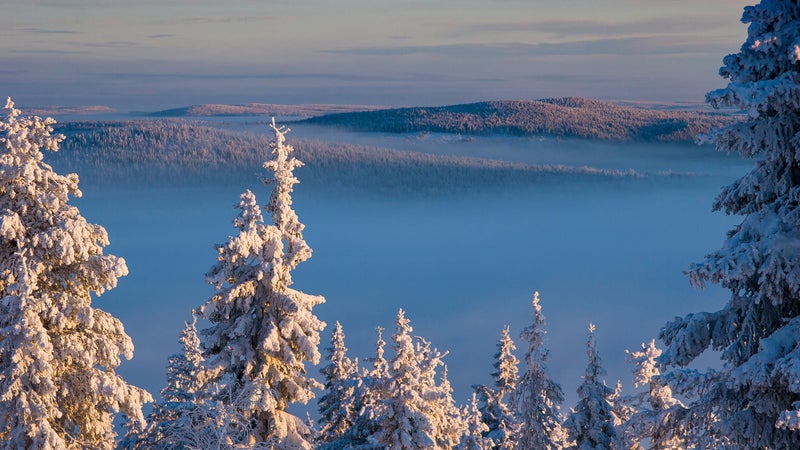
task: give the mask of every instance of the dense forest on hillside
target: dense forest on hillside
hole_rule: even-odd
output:
[[[620,141],[692,142],[697,134],[732,123],[737,119],[729,115],[688,111],[674,111],[643,109],[617,105],[611,103],[577,97],[524,101],[493,101],[450,106],[405,108],[331,114],[307,119],[308,123],[333,126],[340,126],[359,131],[401,132],[440,132],[485,135],[489,134],[538,135]]]
[[[269,156],[269,137],[253,133],[229,131],[201,122],[163,119],[107,122],[73,122],[60,125],[57,130],[67,136],[60,151],[50,160],[60,170],[81,172],[84,182],[98,181],[168,183],[179,178],[183,184],[188,179],[198,182],[241,180],[241,176],[252,176]],[[296,154],[305,164],[299,171],[305,184],[421,192],[477,189],[539,182],[557,177],[591,177],[599,179],[631,179],[646,176],[636,172],[556,165],[534,165],[486,159],[428,154],[313,140],[295,140]]]
[[[250,103],[237,105],[219,104],[202,104],[164,110],[147,114],[152,117],[200,117],[223,116],[297,116],[306,117],[337,113],[373,110],[381,108],[376,106],[352,105],[312,104],[291,105],[258,103]]]

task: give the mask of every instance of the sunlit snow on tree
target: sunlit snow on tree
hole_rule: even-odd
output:
[[[311,256],[311,249],[303,239],[303,226],[292,207],[291,191],[298,181],[292,171],[303,164],[291,155],[293,148],[285,142],[286,128],[276,126],[273,120],[271,127],[275,135],[275,141],[272,145],[273,157],[263,165],[271,172],[271,178],[265,181],[274,185],[266,210],[271,216],[272,224],[266,224],[254,194],[249,191],[242,194],[238,208],[240,212],[234,221],[237,232],[227,243],[218,246],[218,261],[207,274],[207,280],[218,292],[200,308],[202,317],[211,322],[211,326],[201,332],[207,366],[216,376],[210,385],[218,394],[218,400],[233,412],[232,426],[250,428],[249,440],[282,448],[311,448],[311,433],[304,421],[287,412],[287,406],[296,403],[305,403],[314,397],[313,389],[323,387],[307,374],[305,363],[317,364],[321,358],[319,353],[320,333],[325,324],[312,313],[312,308],[324,302],[324,297],[303,293],[292,288],[291,271]]]
[[[33,448],[42,449],[85,448],[110,449],[115,447],[114,414],[121,411],[139,426],[143,425],[142,404],[153,400],[146,391],[128,384],[114,372],[124,358],[133,357],[133,344],[120,321],[106,312],[92,307],[92,295],[99,295],[116,286],[118,278],[128,274],[123,258],[103,254],[103,248],[110,243],[105,228],[87,222],[76,208],[68,203],[70,196],[81,197],[77,174],[58,175],[43,159],[42,149],[56,151],[63,136],[51,134],[54,120],[20,116],[12,101],[8,98],[6,122],[0,121],[0,312],[0,444],[5,448]]]

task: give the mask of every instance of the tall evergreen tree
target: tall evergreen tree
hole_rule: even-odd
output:
[[[614,422],[613,406],[610,400],[617,394],[613,389],[609,388],[601,378],[605,373],[596,345],[595,326],[590,324],[586,352],[588,359],[587,369],[581,385],[577,391],[579,398],[577,406],[571,413],[565,424],[568,431],[572,446],[570,448],[578,450],[606,450],[614,448],[616,437]]]
[[[742,21],[749,24],[747,38],[739,52],[724,58],[720,74],[730,81],[727,87],[709,93],[705,99],[714,107],[726,106],[745,111],[747,117],[731,126],[710,132],[706,139],[723,152],[736,152],[755,160],[754,168],[744,176],[723,189],[714,203],[714,208],[744,219],[730,232],[721,249],[706,256],[704,261],[690,267],[688,274],[692,285],[703,287],[707,282],[718,283],[731,291],[730,300],[718,311],[691,314],[668,323],[659,335],[666,344],[662,361],[677,368],[668,375],[677,394],[688,395],[691,413],[703,426],[694,433],[697,445],[705,446],[730,444],[739,448],[800,448],[800,319],[800,201],[800,41],[800,4],[795,0],[764,0],[756,5],[745,7]],[[721,370],[700,373],[682,369],[709,348],[720,351],[724,366]]]
[[[324,302],[324,297],[311,295],[292,289],[291,271],[311,256],[311,249],[303,239],[303,226],[292,207],[291,191],[298,181],[292,171],[302,164],[290,154],[294,149],[285,142],[286,128],[276,126],[273,119],[271,127],[276,136],[272,147],[273,158],[263,165],[273,174],[266,183],[275,183],[266,209],[271,215],[273,224],[265,224],[254,194],[248,191],[241,195],[240,213],[233,223],[239,232],[218,248],[218,261],[207,274],[207,281],[216,288],[216,294],[201,307],[202,316],[211,322],[211,327],[203,331],[206,365],[220,374],[213,380],[219,392],[226,396],[219,401],[234,408],[243,419],[257,443],[268,443],[279,448],[311,448],[309,431],[301,419],[290,414],[286,408],[293,403],[305,403],[314,397],[313,390],[322,386],[306,374],[305,363],[318,364],[320,357],[318,346],[324,324],[312,312],[313,307]]]
[[[320,432],[319,441],[323,443],[331,442],[342,437],[353,424],[356,412],[355,397],[356,379],[358,368],[356,364],[346,356],[347,349],[344,342],[345,336],[341,325],[337,320],[332,336],[327,358],[331,362],[321,370],[325,381],[325,390],[318,403]]]
[[[0,122],[0,296],[0,446],[5,448],[68,449],[86,448],[109,449],[115,447],[114,412],[122,411],[134,422],[143,425],[142,404],[153,400],[146,391],[127,384],[115,371],[123,358],[131,359],[134,346],[119,320],[108,313],[91,306],[92,295],[99,295],[116,286],[118,278],[128,273],[123,258],[103,254],[103,248],[109,244],[106,229],[85,220],[76,207],[69,204],[69,196],[81,197],[77,174],[59,175],[44,161],[42,149],[56,151],[63,136],[51,134],[55,120],[21,116],[9,97],[6,104],[7,120]]]
[[[529,344],[525,358],[526,368],[519,381],[515,396],[516,403],[515,412],[521,427],[518,438],[519,448],[526,449],[556,450],[562,448],[565,443],[565,436],[561,426],[562,420],[559,409],[564,400],[564,395],[561,386],[548,377],[546,367],[549,351],[544,347],[545,321],[539,301],[539,293],[535,291],[533,299],[533,322],[522,331],[520,338]]]

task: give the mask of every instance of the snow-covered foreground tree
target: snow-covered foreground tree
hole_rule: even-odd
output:
[[[616,394],[614,390],[608,387],[601,378],[606,373],[597,350],[595,332],[595,326],[590,324],[586,351],[588,362],[583,382],[577,391],[579,398],[578,403],[565,423],[572,444],[571,449],[580,450],[607,450],[612,449],[616,439],[615,424],[615,418],[611,401]]]
[[[727,87],[708,94],[707,101],[714,106],[730,106],[747,112],[746,119],[729,127],[714,131],[707,137],[720,151],[735,152],[755,159],[755,167],[747,174],[722,190],[713,208],[744,217],[741,223],[730,232],[722,247],[688,270],[692,285],[703,287],[706,282],[718,283],[731,291],[730,301],[719,311],[691,314],[668,323],[659,335],[666,344],[662,361],[677,368],[665,376],[669,378],[676,393],[688,396],[691,413],[703,427],[692,433],[696,445],[704,447],[729,443],[730,447],[746,449],[769,448],[800,448],[800,280],[800,98],[800,3],[795,0],[763,0],[758,5],[746,7],[742,20],[749,25],[748,36],[739,53],[725,57],[720,73],[730,81]],[[719,351],[725,364],[721,370],[701,372],[683,369],[708,348]]]
[[[495,360],[494,365],[495,370],[492,374],[494,381],[494,388],[482,385],[474,386],[475,392],[480,402],[480,410],[487,428],[486,436],[494,442],[494,448],[501,450],[512,450],[517,448],[517,439],[520,426],[514,412],[514,396],[518,380],[518,367],[519,361],[513,353],[516,347],[510,335],[510,328],[506,326],[502,329],[501,337],[497,344],[498,351],[494,356]]]
[[[655,346],[655,341],[651,341],[646,347],[643,343],[641,351],[628,353],[630,362],[634,365],[633,378],[635,387],[646,386],[647,390],[623,399],[629,409],[629,416],[619,428],[620,438],[626,448],[635,448],[646,440],[649,444],[647,448],[654,450],[666,450],[687,448],[687,410],[683,404],[672,395],[672,391],[661,374],[658,358],[663,352]]]
[[[561,425],[563,420],[558,409],[565,398],[561,387],[546,374],[546,363],[549,353],[544,345],[545,321],[539,301],[539,293],[535,291],[533,299],[533,322],[523,330],[520,336],[522,340],[528,343],[528,349],[525,356],[525,371],[520,378],[514,397],[515,401],[515,410],[520,429],[517,441],[520,449],[559,450],[565,445],[566,437]]]
[[[92,297],[116,286],[118,278],[128,274],[124,259],[102,253],[108,242],[107,231],[101,226],[88,223],[69,202],[69,196],[80,197],[77,174],[59,175],[43,162],[42,149],[56,151],[63,136],[51,134],[53,119],[23,118],[10,99],[6,103],[7,121],[0,121],[0,280],[0,443],[3,448],[29,448],[44,449],[83,448],[109,449],[115,447],[114,412],[122,411],[133,421],[143,425],[142,404],[153,400],[146,391],[127,384],[115,371],[123,358],[130,359],[133,354],[133,344],[120,321],[106,312],[91,306]]]
[[[344,342],[345,337],[341,325],[337,320],[332,336],[327,358],[331,362],[321,370],[325,380],[325,390],[318,403],[320,432],[319,442],[328,443],[340,439],[353,424],[356,412],[356,395],[358,365],[357,361],[353,361],[346,356],[347,349]]]
[[[276,126],[273,119],[271,127],[276,137],[272,145],[273,157],[263,165],[273,174],[266,182],[275,184],[266,210],[270,213],[273,224],[266,224],[254,194],[248,191],[241,195],[240,212],[234,223],[239,233],[218,247],[218,262],[207,274],[208,281],[218,292],[200,308],[201,316],[212,323],[202,334],[207,367],[214,375],[209,385],[210,395],[223,405],[232,421],[244,423],[230,423],[233,430],[246,429],[246,444],[268,445],[278,448],[312,448],[310,431],[303,420],[287,412],[287,407],[294,403],[305,403],[314,397],[313,389],[323,387],[306,374],[305,362],[317,364],[321,358],[319,352],[320,332],[326,325],[313,314],[312,308],[324,302],[324,297],[307,294],[293,289],[291,271],[311,256],[311,250],[303,238],[303,226],[292,207],[291,191],[298,181],[292,171],[302,164],[290,154],[294,149],[285,142],[286,128]]]
[[[462,414],[465,421],[466,431],[462,437],[460,442],[456,449],[459,450],[491,450],[494,446],[494,442],[489,438],[484,435],[489,432],[489,428],[483,421],[483,416],[479,409],[477,394],[473,392],[470,404],[465,408]]]
[[[379,327],[376,358],[372,358],[373,369],[360,371],[344,354],[343,337],[334,331],[329,365],[323,370],[329,382],[320,402],[321,424],[324,430],[319,448],[327,450],[342,449],[375,450],[450,449],[459,446],[487,442],[480,434],[484,428],[481,422],[468,424],[459,408],[455,404],[445,368],[439,373],[444,355],[423,338],[411,335],[412,327],[401,309],[397,316],[396,331],[392,336],[394,355],[388,362],[384,356],[384,342]],[[473,439],[466,439],[468,432],[477,430],[478,435]]]
[[[403,311],[399,310],[397,318],[395,333],[392,337],[395,353],[389,365],[389,376],[386,380],[383,390],[385,398],[379,412],[379,429],[374,440],[383,448],[393,450],[431,449],[450,448],[460,440],[462,433],[459,426],[457,434],[450,434],[448,410],[443,406],[453,401],[448,390],[449,384],[444,388],[435,384],[436,369],[442,364],[443,354],[432,348],[427,341],[417,339],[416,345],[411,334],[413,330]]]
[[[148,428],[141,433],[131,432],[123,442],[122,448],[143,449],[166,448],[180,448],[191,440],[186,436],[195,434],[197,429],[207,424],[195,422],[204,415],[199,409],[208,407],[203,396],[203,389],[209,376],[203,365],[204,361],[196,327],[196,315],[191,322],[186,322],[180,337],[181,351],[169,357],[167,367],[167,384],[161,392],[161,399],[153,404],[153,410],[148,417]]]

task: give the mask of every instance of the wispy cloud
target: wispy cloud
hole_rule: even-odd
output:
[[[262,16],[241,16],[235,17],[231,16],[227,17],[223,16],[213,17],[192,17],[168,19],[157,21],[156,24],[173,26],[178,25],[198,25],[221,24],[252,23],[275,21],[279,16],[267,15]]]
[[[78,32],[70,30],[58,29],[36,28],[19,28],[19,32],[20,31],[33,34],[47,35],[58,34],[66,35],[70,35],[81,34]]]
[[[138,43],[131,41],[116,41],[94,42],[74,42],[65,42],[65,44],[73,47],[90,48],[122,48],[135,47],[139,45]]]
[[[271,80],[269,79],[280,80],[294,79],[301,80],[322,80],[356,82],[369,82],[386,81],[388,77],[354,74],[306,72],[264,73],[247,74],[237,73],[202,73],[195,71],[188,73],[152,72],[113,72],[97,73],[94,75],[118,78],[149,79],[201,80]]]
[[[175,35],[173,34],[168,34],[164,33],[166,34],[156,34],[148,35],[147,37],[151,39],[159,39],[175,37]]]
[[[711,41],[698,41],[691,39],[676,39],[666,40],[653,37],[631,37],[629,38],[608,38],[551,43],[489,43],[407,46],[380,46],[325,50],[330,53],[372,56],[406,56],[420,54],[436,55],[446,57],[474,57],[491,55],[502,56],[545,56],[632,55],[663,54],[720,53],[719,45]]]
[[[68,50],[46,49],[13,49],[9,52],[16,54],[30,54],[53,55],[66,55],[83,54],[88,53],[84,51]]]
[[[581,36],[611,37],[636,35],[646,37],[665,35],[694,34],[728,26],[727,22],[717,17],[667,17],[630,21],[618,21],[583,19],[573,19],[505,22],[471,24],[452,27],[448,33],[449,37],[461,37],[479,34],[496,34],[525,32],[547,34],[556,37]]]

